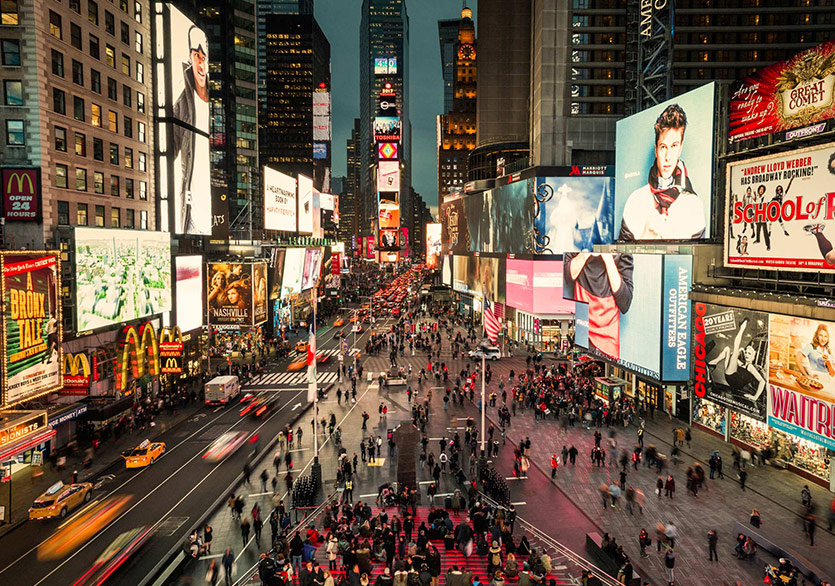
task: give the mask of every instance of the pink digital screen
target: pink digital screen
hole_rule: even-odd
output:
[[[557,261],[508,259],[506,267],[506,292],[507,304],[518,309],[532,314],[555,315],[573,314],[575,309],[574,301],[563,299],[563,261]]]

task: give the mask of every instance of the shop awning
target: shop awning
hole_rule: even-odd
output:
[[[49,428],[27,437],[25,437],[3,448],[0,452],[0,462],[5,462],[30,449],[51,439],[58,434],[53,428]]]

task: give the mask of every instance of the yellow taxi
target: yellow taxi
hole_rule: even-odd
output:
[[[29,510],[29,520],[60,517],[65,518],[70,510],[75,508],[82,504],[91,501],[93,494],[93,485],[89,483],[80,483],[65,485],[62,481],[58,481],[43,494],[34,501],[32,506]]]
[[[295,350],[300,353],[306,353],[308,349],[308,342],[303,340],[298,342],[295,346]]]
[[[349,319],[350,322],[353,323],[357,322],[358,320],[359,319],[357,314],[355,312]]]
[[[340,327],[344,325],[344,319],[340,318],[339,318],[333,322],[333,327]]]
[[[306,367],[306,357],[305,359],[299,360],[293,362],[288,365],[287,370],[291,372],[300,371]]]
[[[125,451],[121,454],[126,463],[126,468],[134,468],[143,467],[153,463],[165,452],[166,444],[162,442],[156,442],[152,443],[146,439],[138,446],[132,450]]]

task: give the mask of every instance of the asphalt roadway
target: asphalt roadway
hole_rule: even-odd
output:
[[[127,470],[122,463],[116,463],[95,479],[94,503],[113,495],[132,495],[132,501],[118,517],[86,542],[57,560],[46,561],[37,559],[38,548],[57,531],[82,513],[84,506],[71,513],[66,520],[29,521],[0,538],[0,583],[40,586],[72,584],[88,570],[107,547],[123,532],[142,526],[154,526],[154,534],[111,578],[108,582],[137,584],[147,577],[171,549],[182,543],[187,532],[218,499],[228,494],[230,487],[239,480],[245,462],[253,456],[250,444],[246,444],[222,462],[211,465],[200,457],[211,442],[227,431],[245,431],[259,436],[259,458],[266,453],[268,444],[284,426],[293,423],[308,407],[306,390],[297,385],[291,388],[255,386],[251,388],[281,393],[280,406],[264,421],[241,416],[237,407],[206,407],[186,421],[163,434],[156,440],[166,442],[167,450],[151,467]],[[318,350],[337,347],[336,329],[329,328],[318,337]],[[288,364],[298,358],[291,353],[290,357],[268,365],[264,372],[285,372]],[[338,361],[330,360],[318,368],[323,372],[336,370]],[[357,346],[362,348],[369,331],[365,324],[363,334],[357,336]],[[350,343],[353,337],[350,333],[352,324],[346,319],[343,328]]]

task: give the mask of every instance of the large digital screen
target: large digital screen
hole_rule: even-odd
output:
[[[534,221],[535,203],[533,198],[531,181],[521,181],[502,186],[488,191],[467,196],[465,200],[467,223],[470,238],[469,249],[474,252],[521,253],[526,252],[526,240],[525,235],[530,233]]]
[[[611,244],[614,239],[613,217],[614,199],[614,177],[610,176],[614,170],[610,167],[605,167],[600,170],[608,175],[591,175],[535,178],[535,195],[537,203],[531,254],[558,254],[577,251],[591,251],[596,244]]]
[[[578,332],[577,340],[587,336],[589,351],[657,380],[674,381],[688,380],[690,370],[689,365],[690,316],[688,299],[692,276],[692,257],[685,255],[598,253],[566,253],[564,258],[563,291],[565,298],[588,305],[588,332]]]
[[[507,305],[529,313],[541,315],[570,315],[574,313],[575,302],[563,298],[563,260],[532,260],[506,259],[506,299]]]
[[[425,228],[426,248],[426,252],[425,261],[427,268],[433,269],[437,268],[439,258],[442,253],[442,228],[440,223],[427,223]]]
[[[476,257],[456,256],[453,266],[453,290],[468,293],[474,295],[480,295],[493,302],[505,303],[506,299],[504,277],[506,269],[506,258],[487,257],[483,256]]]
[[[384,229],[387,228],[396,228],[400,226],[400,212],[399,205],[385,202],[380,202],[378,213],[379,219],[379,227]]]
[[[279,299],[281,296],[281,288],[283,271],[286,252],[286,248],[276,248],[278,247],[272,249],[271,254],[270,266],[272,270],[272,277],[270,280],[270,299]]]
[[[399,150],[397,142],[381,142],[377,144],[377,154],[379,160],[395,160],[399,158]]]
[[[261,262],[253,263],[207,263],[207,300],[209,307],[209,318],[212,326],[230,326],[249,327],[267,320],[267,298],[266,263]]]
[[[399,162],[395,161],[378,161],[378,191],[383,192],[389,192],[391,191],[400,192],[400,169]]]
[[[302,291],[302,280],[305,257],[305,249],[301,248],[288,248],[286,251],[280,297],[283,299],[289,296],[297,294]]]
[[[453,287],[453,256],[446,255],[442,257],[442,283],[448,287]]]
[[[794,137],[791,129],[803,127],[810,134],[820,132],[824,129],[809,126],[835,117],[835,41],[830,41],[821,45],[797,54],[789,60],[775,63],[758,71],[741,82],[731,96],[729,106],[730,115],[729,140],[735,141],[757,137],[786,130],[786,141]],[[802,137],[808,133],[797,131],[795,136]]]
[[[835,142],[824,145],[727,164],[726,203],[728,222],[725,241],[726,265],[756,267],[797,271],[835,271],[835,254],[831,241],[835,236],[835,195],[832,188],[835,183]]]
[[[399,231],[396,227],[392,229],[380,229],[377,247],[379,250],[394,251],[399,249]]]
[[[400,140],[401,128],[401,118],[389,116],[381,117],[377,116],[374,121],[374,137],[376,142],[391,142]]]
[[[322,249],[319,248],[305,249],[303,274],[302,278],[301,289],[306,290],[310,289],[316,286],[320,277],[322,256]]]
[[[184,333],[202,326],[204,321],[203,308],[203,260],[200,255],[175,257],[176,287],[176,324]]]
[[[440,217],[442,228],[443,254],[468,252],[470,244],[470,239],[466,209],[465,198],[453,198],[444,201],[440,207]]]
[[[312,235],[314,229],[313,216],[313,183],[312,179],[303,175],[298,175],[298,232]]]
[[[253,308],[253,326],[265,323],[268,319],[268,296],[267,262],[255,262],[252,264]]]
[[[2,339],[4,363],[3,392],[0,403],[6,406],[62,388],[62,353],[61,306],[59,298],[59,260],[56,252],[27,252],[5,252],[0,255],[0,269],[2,273],[2,297],[4,309]]]
[[[297,183],[295,178],[268,167],[264,167],[262,177],[264,188],[264,204],[265,208],[264,219],[264,225],[265,229],[295,232],[297,228],[296,223],[296,214],[297,208],[296,199]]]
[[[710,83],[619,121],[616,126],[615,224],[619,241],[672,240],[688,240],[708,238],[710,234],[713,152],[715,83]]]
[[[74,239],[76,282],[76,331],[82,331],[115,325],[128,321],[169,311],[172,307],[171,241],[169,233],[128,230],[76,227],[74,231]]]
[[[321,194],[318,189],[313,188],[312,207],[312,221],[313,227],[312,234],[314,238],[323,238],[322,217],[320,196]]]
[[[397,57],[374,57],[374,71],[375,75],[393,75],[397,73]]]
[[[164,113],[158,124],[157,137],[161,164],[166,167],[167,174],[161,176],[172,178],[173,192],[165,181],[161,181],[160,199],[168,204],[161,214],[164,221],[170,210],[172,231],[177,234],[212,235],[212,198],[210,178],[209,137],[210,130],[209,101],[209,44],[205,33],[175,7],[165,3],[163,14],[163,29],[158,36],[164,40],[157,44],[157,56],[163,63],[163,75],[159,76],[157,87],[157,103]]]

